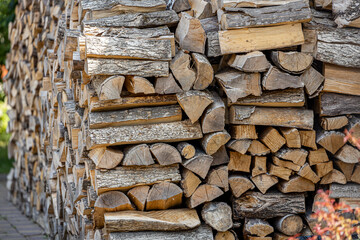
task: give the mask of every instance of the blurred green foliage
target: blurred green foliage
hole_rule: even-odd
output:
[[[7,114],[6,113],[7,109],[7,105],[6,102],[2,101],[1,103],[0,101],[0,173],[7,173],[10,169],[12,166],[13,159],[8,159],[7,146],[8,141],[11,135],[7,133],[6,130],[8,124],[9,118]]]
[[[0,0],[0,65],[4,65],[5,64],[6,56],[10,49],[10,42],[8,38],[8,24],[14,20],[15,16],[15,7],[17,3],[17,0]]]

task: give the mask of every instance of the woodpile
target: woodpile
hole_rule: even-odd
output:
[[[360,138],[360,65],[359,57],[360,13],[354,0],[347,6],[339,6],[338,0],[326,1],[289,0],[285,1],[225,0],[216,1],[202,0],[111,0],[107,1],[79,0],[22,0],[17,4],[15,21],[8,26],[11,49],[7,59],[8,74],[4,83],[10,107],[8,129],[12,134],[9,144],[9,155],[15,159],[14,167],[8,177],[9,198],[45,229],[52,239],[199,239],[283,239],[298,233],[308,236],[311,223],[306,216],[316,189],[329,188],[333,197],[354,205],[360,198],[360,151],[352,139],[344,143],[344,129],[348,129],[353,136]]]

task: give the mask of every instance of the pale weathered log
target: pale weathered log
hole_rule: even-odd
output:
[[[122,160],[124,155],[122,151],[121,150],[104,147],[99,147],[101,148],[96,148],[90,151],[88,155],[91,160],[95,163],[96,167],[100,168],[109,169],[114,168],[119,165]]]
[[[219,7],[227,9],[247,7],[252,8],[268,7],[273,6],[278,6],[285,5],[292,2],[296,2],[299,0],[275,0],[271,1],[265,0],[221,0],[220,3]]]
[[[192,53],[191,55],[193,60],[195,64],[196,72],[196,79],[194,83],[193,89],[198,90],[203,90],[207,88],[212,82],[214,77],[214,71],[208,59],[203,54],[197,53]]]
[[[272,66],[271,66],[264,76],[262,80],[262,84],[264,89],[267,90],[274,90],[290,88],[302,88],[305,84],[301,81],[300,77],[296,76],[283,72],[277,68]]]
[[[194,173],[189,170],[183,168],[182,175],[181,185],[184,191],[184,196],[186,197],[190,197],[201,183],[201,181]]]
[[[110,76],[112,77],[105,76],[101,76],[97,75],[92,78],[92,83],[99,98],[99,100],[108,100],[119,99],[121,98],[121,94],[125,80],[125,77],[121,76]]]
[[[224,202],[211,202],[205,204],[202,209],[201,214],[203,220],[214,229],[217,231],[223,232],[228,230],[233,227],[232,216],[232,210],[230,206]]]
[[[212,155],[218,151],[220,147],[226,144],[230,139],[231,138],[229,132],[228,134],[226,130],[222,130],[224,131],[211,133],[204,135],[204,136],[201,141],[201,146],[202,144],[203,149],[208,155]]]
[[[187,204],[189,208],[194,208],[203,203],[212,201],[223,194],[223,191],[218,187],[213,185],[207,184],[202,184],[196,189],[192,196],[188,199]]]
[[[150,146],[150,150],[153,155],[157,161],[160,165],[169,165],[182,162],[181,156],[178,150],[173,146],[168,144],[162,143],[155,143],[157,144],[153,144]]]
[[[166,26],[162,26],[150,28],[120,28],[114,27],[96,26],[92,26],[84,24],[83,34],[87,36],[93,36],[114,37],[118,37],[132,39],[146,39],[166,37],[172,36],[170,29]]]
[[[220,45],[219,39],[219,35],[217,31],[212,31],[214,32],[208,32],[206,36],[206,43],[207,41],[206,48],[206,55],[209,57],[217,57],[222,55]]]
[[[154,89],[155,87],[155,93],[160,94],[174,94],[179,93],[183,91],[175,80],[173,76],[174,75],[170,73],[168,77],[164,77],[158,78],[155,80]]]
[[[252,141],[247,139],[243,139],[241,140],[231,140],[227,143],[226,147],[234,151],[238,152],[242,154],[245,154],[250,146]]]
[[[321,86],[324,81],[324,76],[312,67],[311,67],[305,71],[300,77],[300,79],[304,84],[306,92],[311,96],[308,97],[312,98],[318,95],[319,94],[319,90],[321,90]]]
[[[244,225],[244,231],[243,229],[244,235],[253,235],[261,237],[264,237],[274,232],[274,228],[265,220],[261,219],[255,219],[246,219]]]
[[[300,232],[303,228],[303,222],[301,217],[297,215],[291,214],[284,216],[275,220],[275,228],[282,233],[283,233],[289,236],[292,236]]]
[[[183,161],[182,165],[189,170],[195,173],[199,176],[204,179],[206,177],[211,165],[213,158],[212,156],[206,154],[200,150],[196,150],[195,156],[191,158],[184,161]]]
[[[360,114],[360,96],[350,95],[346,95],[334,93],[321,93],[319,97],[319,101],[320,113],[321,116],[333,116],[351,114]]]
[[[146,166],[151,165],[155,163],[152,156],[150,152],[149,146],[146,144],[139,144],[141,145],[136,145],[128,147],[127,146],[124,150],[125,157],[122,163],[122,165],[127,166],[137,166],[135,165],[142,166]]]
[[[356,164],[346,163],[340,160],[335,160],[335,164],[338,166],[341,171],[345,176],[347,181],[350,181],[351,179],[352,174],[355,166],[355,165]]]
[[[190,63],[191,63],[191,59],[190,55],[181,50],[177,52],[177,53],[170,63],[170,68],[175,78],[180,84],[183,90],[185,91],[189,91],[192,87],[196,79],[196,72],[192,67]]]
[[[250,179],[245,176],[240,175],[236,174],[231,174],[228,180],[232,194],[236,197],[239,197],[247,191],[251,189],[251,190],[255,188],[255,186],[251,181]]]
[[[278,183],[278,180],[276,176],[272,176],[266,173],[265,174],[261,174],[254,177],[251,177],[251,179],[259,190],[260,190],[260,192],[264,194],[273,186]]]
[[[150,190],[150,187],[148,186],[140,186],[130,189],[127,193],[127,195],[132,202],[136,206],[137,210],[142,211],[146,210],[145,209],[145,206],[149,190]]]
[[[155,93],[155,89],[152,83],[147,79],[142,77],[136,76],[127,76],[125,82],[125,86],[128,92],[135,94],[145,94],[145,95],[149,94],[153,94]]]
[[[177,145],[177,149],[180,153],[185,159],[189,159],[193,157],[194,157],[196,151],[194,146],[189,143],[185,142],[182,142]]]
[[[300,166],[304,165],[306,161],[308,155],[308,151],[307,151],[304,149],[297,149],[283,148],[275,154],[275,156],[282,159],[291,161],[296,164]]]
[[[313,60],[313,56],[300,52],[288,52],[278,51],[274,51],[271,53],[271,57],[276,66],[280,68],[281,70],[294,74],[298,74],[302,73],[311,66]]]
[[[277,186],[279,190],[280,191],[284,193],[302,192],[311,191],[315,191],[315,186],[313,182],[300,176],[292,176],[289,181],[280,181],[280,182]]]
[[[225,105],[223,101],[216,92],[211,92],[212,97],[214,102],[209,105],[206,109],[201,119],[201,122],[202,130],[204,134],[223,130],[225,127]]]
[[[345,185],[334,183],[330,185],[330,195],[328,195],[332,198],[360,198],[360,184],[354,183],[348,183]]]
[[[213,101],[212,98],[208,92],[204,92],[193,90],[192,91],[182,92],[184,93],[179,93],[176,95],[179,103],[181,107],[185,112],[187,116],[188,116],[192,123],[194,123],[200,118],[206,107],[210,105]]]
[[[340,160],[346,163],[358,163],[360,160],[360,150],[357,149],[347,144],[346,144],[336,153],[335,157]]]
[[[169,9],[172,9],[178,13],[184,11],[189,10],[191,7],[189,0],[170,0],[166,2],[168,3],[167,4]]]
[[[229,171],[235,171],[250,172],[251,158],[251,156],[250,155],[246,155],[236,152],[230,151],[230,161],[228,165],[228,167]]]
[[[167,182],[160,182],[162,183],[155,184],[152,186],[147,196],[146,205],[146,209],[147,211],[152,210],[163,210],[181,205],[182,201],[183,190],[180,187],[173,183]]]
[[[217,186],[221,188],[226,192],[229,190],[228,175],[228,167],[226,166],[220,166],[218,167],[213,169],[209,171],[208,175],[206,179],[206,183]]]
[[[264,144],[257,140],[253,140],[249,148],[248,147],[248,152],[253,156],[259,156],[268,155],[266,154],[270,153],[270,149],[265,146]]]
[[[259,51],[253,51],[255,52],[251,52],[244,55],[233,55],[228,62],[228,65],[238,70],[246,72],[265,72],[270,66],[270,64],[263,53]]]
[[[210,1],[202,0],[191,0],[191,8],[194,12],[194,17],[200,19],[208,18],[215,15],[212,10],[212,7]]]
[[[332,10],[335,16],[335,21],[339,27],[349,26],[352,27],[360,27],[360,14],[358,2],[353,0],[351,1],[345,2],[338,0],[333,0],[332,3]]]
[[[211,155],[213,158],[214,159],[211,165],[212,166],[216,166],[226,164],[230,161],[230,159],[227,151],[225,145],[223,146],[221,146],[217,152]]]
[[[334,154],[345,144],[344,139],[345,135],[344,134],[340,132],[330,131],[324,131],[317,134],[317,138],[316,143],[320,145],[328,151]]]
[[[345,175],[341,172],[338,170],[334,169],[327,174],[321,179],[320,184],[329,184],[333,183],[346,184],[347,182]]]

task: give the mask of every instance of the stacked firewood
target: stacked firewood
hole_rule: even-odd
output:
[[[351,4],[344,10],[335,1],[332,5],[333,13],[324,11],[331,3],[320,1],[289,0],[285,1],[225,0],[218,1],[198,0],[114,0],[104,1],[82,0],[61,1],[49,0],[19,1],[16,11],[16,21],[9,26],[12,49],[7,61],[8,73],[5,85],[8,96],[11,138],[8,151],[15,159],[14,168],[9,175],[8,187],[10,199],[40,224],[52,239],[68,239],[285,239],[294,234],[310,235],[314,220],[309,217],[317,188],[330,188],[334,197],[356,206],[360,183],[360,153],[353,139],[360,137],[359,98],[360,94],[358,44],[360,12]],[[353,137],[345,144],[345,127]]]

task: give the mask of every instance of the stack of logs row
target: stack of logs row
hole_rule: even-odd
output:
[[[9,198],[40,225],[52,239],[170,239],[227,240],[238,239],[261,240],[282,240],[299,233],[308,237],[315,222],[310,216],[316,208],[313,204],[317,189],[330,189],[333,197],[356,208],[360,201],[360,146],[354,139],[360,137],[360,93],[360,12],[357,0],[342,1],[302,0],[168,0],[22,0],[17,4],[15,21],[8,26],[11,49],[7,59],[8,74],[4,83],[10,107],[8,128],[12,135],[9,144],[9,155],[15,159],[14,167],[8,176]]]

